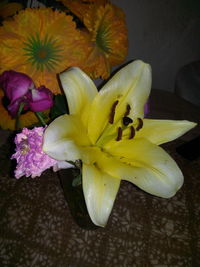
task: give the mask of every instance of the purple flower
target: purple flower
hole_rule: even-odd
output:
[[[26,75],[24,74],[10,70],[3,72],[4,73],[0,75],[0,85],[3,89],[6,95],[10,102],[7,108],[8,108],[9,113],[14,117],[17,113],[19,108],[20,103],[24,101],[25,96],[29,90],[30,89],[34,88],[34,84],[32,80]],[[26,105],[24,109],[28,108]]]
[[[3,88],[6,95],[10,101],[12,103],[21,98],[29,91],[27,90],[34,88],[34,85],[32,80],[26,75],[22,73],[10,70],[3,72],[4,73],[0,75],[0,83],[2,88]]]
[[[23,102],[24,102],[23,99],[20,98],[18,99],[12,103],[10,103],[7,107],[8,111],[12,117],[15,117],[19,109],[20,103]],[[26,103],[23,108],[23,110],[28,110],[28,107]]]
[[[146,116],[149,112],[150,110],[149,105],[149,101],[147,101],[144,107],[144,114],[145,118]]]
[[[22,73],[16,72],[11,70],[9,71],[5,71],[0,77],[0,85],[3,89],[6,95],[10,102],[7,108],[12,117],[15,117],[19,109],[20,103],[24,103],[23,109],[26,110],[30,109],[31,111],[36,112],[42,111],[51,108],[53,105],[53,95],[51,91],[44,86],[42,86],[36,89],[32,80],[26,75]]]
[[[49,168],[57,163],[57,160],[55,160],[51,158],[46,154],[42,151],[42,147],[43,137],[44,128],[42,127],[35,127],[34,129],[30,130],[26,128],[23,129],[21,133],[17,134],[15,138],[16,150],[15,154],[12,155],[11,159],[16,159],[17,161],[17,166],[15,172],[15,176],[17,179],[25,175],[26,177],[30,176],[33,178],[37,176],[40,176],[43,171]]]
[[[42,86],[36,89],[29,90],[28,94],[27,95],[27,100],[31,111],[32,110],[34,112],[38,112],[51,108],[53,105],[53,95],[51,91],[47,88],[44,86]]]
[[[21,133],[17,134],[15,138],[16,150],[15,154],[12,155],[11,159],[16,159],[17,165],[15,172],[15,177],[18,179],[23,176],[35,178],[37,176],[41,176],[42,172],[51,167],[53,167],[54,172],[62,168],[70,168],[74,166],[64,161],[55,160],[50,157],[42,151],[43,136],[45,128],[41,127],[36,127],[32,130],[24,128]]]

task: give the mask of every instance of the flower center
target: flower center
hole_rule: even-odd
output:
[[[123,117],[122,121],[123,119],[123,125],[127,126],[134,121],[130,118],[125,116],[126,117]]]
[[[24,155],[27,153],[29,153],[27,152],[31,149],[30,148],[28,144],[28,140],[26,139],[24,139],[22,140],[20,146],[21,144],[21,154]]]
[[[126,109],[123,117],[122,118],[122,124],[121,126],[117,128],[117,136],[115,140],[118,141],[119,141],[122,139],[123,135],[123,130],[127,128],[127,126],[130,130],[130,133],[128,139],[133,139],[135,135],[135,132],[140,130],[143,126],[143,121],[141,118],[137,118],[137,120],[136,124],[132,121],[134,120],[127,116],[130,114],[131,107],[128,103],[126,106]],[[114,123],[114,120],[116,108],[119,102],[117,99],[112,106],[109,118],[109,123],[112,124]]]
[[[24,46],[23,50],[27,51],[24,55],[27,59],[27,61],[31,62],[33,66],[37,68],[37,70],[42,71],[44,70],[53,71],[55,67],[61,60],[61,54],[62,50],[58,44],[57,46],[57,40],[53,40],[53,39],[46,35],[43,39],[40,38],[38,34],[35,36],[31,36],[25,43],[24,41]]]
[[[128,103],[126,106],[125,112],[119,120],[115,121],[115,117],[117,108],[120,100],[116,100],[112,105],[110,111],[108,120],[108,124],[107,126],[102,133],[96,143],[97,146],[102,147],[104,146],[102,145],[108,142],[114,138],[117,142],[123,139],[133,139],[135,136],[136,132],[140,130],[143,126],[143,121],[140,117],[134,120],[128,116],[130,115],[131,107]],[[128,128],[128,131],[124,131],[127,130]]]
[[[109,37],[109,32],[105,25],[100,25],[99,29],[97,30],[96,39],[96,43],[98,47],[104,51],[104,52],[109,53],[110,50],[109,46],[108,35]]]
[[[45,59],[47,56],[47,51],[43,48],[41,48],[38,52],[38,57],[42,59]]]

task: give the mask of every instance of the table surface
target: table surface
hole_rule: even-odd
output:
[[[189,133],[178,139],[163,146],[170,155],[174,158],[184,174],[185,182],[183,186],[172,199],[163,199],[147,194],[130,183],[122,181],[107,227],[94,230],[83,230],[75,222],[72,217],[57,176],[50,171],[46,171],[42,176],[34,179],[26,178],[14,179],[11,173],[12,162],[5,156],[9,149],[7,138],[9,131],[1,131],[0,146],[1,151],[0,160],[0,259],[2,266],[37,266],[80,267],[123,266],[140,266],[173,267],[177,266],[191,267],[200,266],[200,260],[198,256],[200,249],[200,215],[200,198],[199,194],[200,186],[200,159],[189,161],[180,156],[176,151],[177,146],[199,135],[199,125]],[[200,109],[168,92],[153,90],[150,99],[150,112],[149,117],[160,119],[186,119],[198,122],[200,117]]]

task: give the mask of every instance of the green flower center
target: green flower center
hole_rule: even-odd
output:
[[[97,30],[96,39],[96,43],[100,49],[102,49],[104,52],[109,53],[110,49],[109,44],[109,27],[106,27],[106,25],[100,25],[99,29]]]
[[[61,52],[62,50],[58,44],[57,46],[57,40],[54,40],[46,35],[43,39],[40,39],[39,35],[37,34],[36,36],[32,36],[26,41],[28,42],[24,42],[24,46],[23,50],[27,51],[24,55],[31,64],[37,68],[37,70],[41,71],[45,70],[52,71],[54,70],[56,65],[58,65],[61,60]]]

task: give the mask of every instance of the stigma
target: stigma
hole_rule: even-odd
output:
[[[123,119],[123,124],[124,126],[128,126],[129,124],[133,122],[134,121],[130,118],[125,116],[126,117],[123,117],[122,121]]]

